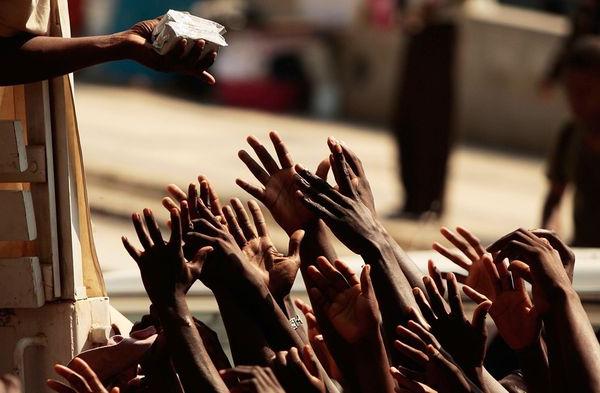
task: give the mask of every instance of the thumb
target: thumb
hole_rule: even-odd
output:
[[[371,269],[370,265],[366,264],[363,269],[360,277],[361,291],[366,298],[372,299],[376,299],[371,279],[370,275]]]
[[[288,256],[292,256],[296,257],[299,256],[300,252],[300,247],[303,237],[304,239],[305,231],[303,230],[296,230],[290,237],[288,249]]]
[[[532,279],[531,270],[527,264],[523,262],[518,260],[514,260],[508,265],[508,270],[513,273],[530,283],[532,283]]]
[[[192,260],[195,262],[199,262],[203,263],[206,259],[210,253],[214,251],[214,248],[211,246],[206,246],[201,248],[200,248],[195,255],[194,259]]]
[[[492,302],[488,300],[479,304],[476,308],[473,313],[472,322],[473,327],[479,332],[485,332],[485,320],[492,303]]]

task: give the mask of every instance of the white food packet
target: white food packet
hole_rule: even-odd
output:
[[[224,47],[228,46],[223,36],[226,32],[225,28],[221,25],[213,21],[194,16],[186,12],[173,10],[169,10],[161,19],[157,26],[154,29],[152,35],[152,44],[154,48],[159,54],[163,55],[171,51],[178,42],[184,38],[188,40],[184,52],[186,56],[191,50],[196,41],[201,39],[205,41],[206,45],[203,51],[202,56],[213,51],[217,51],[220,47]]]

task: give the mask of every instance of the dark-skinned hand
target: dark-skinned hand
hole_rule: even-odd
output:
[[[240,200],[236,198],[231,200],[231,206],[224,206],[223,213],[229,231],[233,236],[241,250],[246,256],[250,264],[263,279],[269,290],[278,301],[282,301],[290,292],[300,266],[300,244],[304,235],[303,230],[298,230],[291,235],[287,255],[281,253],[276,249],[271,240],[265,220],[259,205],[253,200],[249,201],[248,205],[254,224],[252,224],[244,207]]]
[[[453,245],[459,250],[452,250],[437,242],[433,242],[433,249],[443,256],[462,268],[467,271],[467,275],[455,274],[459,283],[467,285],[486,296],[491,297],[492,288],[481,259],[487,254],[485,249],[481,244],[478,238],[465,228],[459,227],[456,228],[456,233],[443,226],[439,232]]]
[[[510,240],[495,243],[490,249],[499,250],[496,260],[502,260],[506,258],[511,262],[507,270],[532,283],[532,291],[533,303],[538,313],[541,317],[550,310],[553,303],[562,301],[567,293],[572,290],[571,281],[565,269],[559,252],[551,246],[549,240],[539,237],[532,232],[524,229],[520,229],[508,235]]]
[[[370,265],[365,265],[361,274],[360,281],[348,266],[341,261],[337,260],[332,265],[325,257],[319,257],[316,264],[308,268],[308,280],[307,285],[316,306],[323,310],[331,323],[341,337],[349,343],[355,343],[378,330],[381,323],[381,318],[377,301],[370,277]]]
[[[218,53],[214,51],[204,54],[205,40],[200,40],[196,41],[189,53],[185,54],[187,40],[182,38],[170,52],[162,55],[156,52],[151,43],[152,32],[161,19],[157,18],[155,19],[142,21],[137,23],[129,29],[117,34],[124,38],[127,45],[128,56],[134,60],[145,66],[158,71],[165,72],[173,72],[198,77],[204,82],[212,85],[215,83],[215,79],[207,70],[214,62]]]
[[[278,352],[272,362],[271,366],[286,392],[295,393],[322,393],[326,392],[325,385],[319,376],[319,370],[316,362],[315,355],[310,346],[306,345],[300,353],[297,348],[293,347],[288,351],[282,351]]]
[[[537,229],[530,231],[520,228],[504,236],[488,247],[488,252],[495,253],[508,245],[513,240],[519,241],[521,238],[523,233],[528,232],[541,239],[546,239],[551,247],[557,251],[560,256],[560,259],[570,281],[573,282],[573,275],[575,260],[575,256],[572,250],[552,231],[541,229]]]
[[[428,294],[429,302],[426,298],[424,293],[418,288],[414,289],[415,298],[424,318],[430,326],[432,334],[437,338],[442,346],[453,358],[462,369],[478,386],[482,386],[481,378],[487,335],[485,327],[485,319],[487,312],[491,305],[491,301],[487,300],[480,303],[473,313],[473,320],[469,321],[464,312],[457,281],[453,273],[449,273],[446,280],[448,288],[448,305],[438,291],[433,279],[427,275],[423,279]]]
[[[381,226],[367,206],[361,201],[352,184],[349,173],[349,167],[341,153],[334,163],[341,169],[334,170],[334,174],[340,171],[344,174],[337,180],[339,191],[335,189],[325,181],[300,166],[296,164],[296,183],[300,189],[297,193],[297,196],[307,208],[324,221],[340,241],[355,253],[365,255],[377,247],[378,242],[384,242]]]
[[[204,247],[199,250],[194,260],[188,262],[183,255],[180,213],[175,209],[171,210],[171,234],[169,242],[165,242],[152,213],[149,209],[144,209],[144,221],[138,213],[133,214],[132,219],[138,238],[142,246],[143,252],[132,246],[128,239],[123,236],[122,241],[128,253],[136,262],[140,270],[144,286],[149,297],[153,304],[159,306],[169,305],[177,299],[183,297],[189,288],[190,284],[200,277],[204,263],[208,254],[213,250],[209,247]]]
[[[270,367],[251,366],[239,366],[237,367],[219,371],[225,380],[230,381],[230,393],[286,393],[272,371]]]
[[[504,261],[493,262],[489,254],[484,257],[483,262],[493,289],[492,305],[488,311],[496,324],[499,333],[512,350],[519,351],[531,346],[540,338],[541,326],[541,319],[527,292],[523,279],[510,273]],[[476,293],[465,287],[465,293],[474,301],[479,304],[488,300],[485,296]]]
[[[66,367],[58,364],[54,366],[55,372],[66,380],[69,385],[63,383],[53,379],[47,380],[47,386],[51,389],[59,393],[109,393],[109,390],[104,387],[96,374],[86,362],[76,357],[71,363],[70,367]],[[120,389],[116,387],[110,390],[110,393],[119,393]],[[17,390],[9,390],[6,392],[17,393]]]
[[[235,182],[243,189],[266,206],[275,220],[290,236],[296,231],[304,228],[307,224],[315,221],[315,217],[298,199],[295,194],[297,187],[294,177],[295,173],[293,160],[279,134],[273,131],[269,135],[278,157],[279,165],[269,152],[255,136],[248,137],[247,141],[255,152],[262,165],[258,164],[245,150],[241,150],[238,155],[258,181],[264,186],[258,187],[238,178]]]
[[[400,367],[391,369],[392,375],[401,386],[413,386],[415,392],[431,392],[431,388],[440,393],[481,392],[470,380],[444,349],[440,347],[434,336],[418,323],[411,319],[408,324],[408,329],[402,326],[398,326],[399,339],[394,342],[394,346],[403,356],[416,364],[422,371],[416,372]],[[406,380],[411,380],[416,383],[410,383]]]

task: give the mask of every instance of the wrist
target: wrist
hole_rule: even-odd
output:
[[[142,38],[127,31],[107,35],[110,49],[116,60],[131,60],[138,61],[139,57],[139,48],[145,44],[139,40],[143,40]]]

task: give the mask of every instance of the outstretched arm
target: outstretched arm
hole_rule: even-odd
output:
[[[133,60],[156,70],[170,72],[178,72],[197,76],[209,83],[214,83],[214,78],[205,71],[215,59],[215,52],[201,56],[204,46],[204,41],[198,41],[188,55],[183,56],[186,43],[182,40],[174,50],[164,56],[156,53],[149,42],[152,31],[158,22],[158,19],[140,22],[127,31],[110,35],[75,38],[71,38],[25,35],[0,39],[0,52],[4,54],[0,67],[0,85],[11,85],[27,83],[43,80],[67,74],[87,67],[106,62],[126,59]]]

